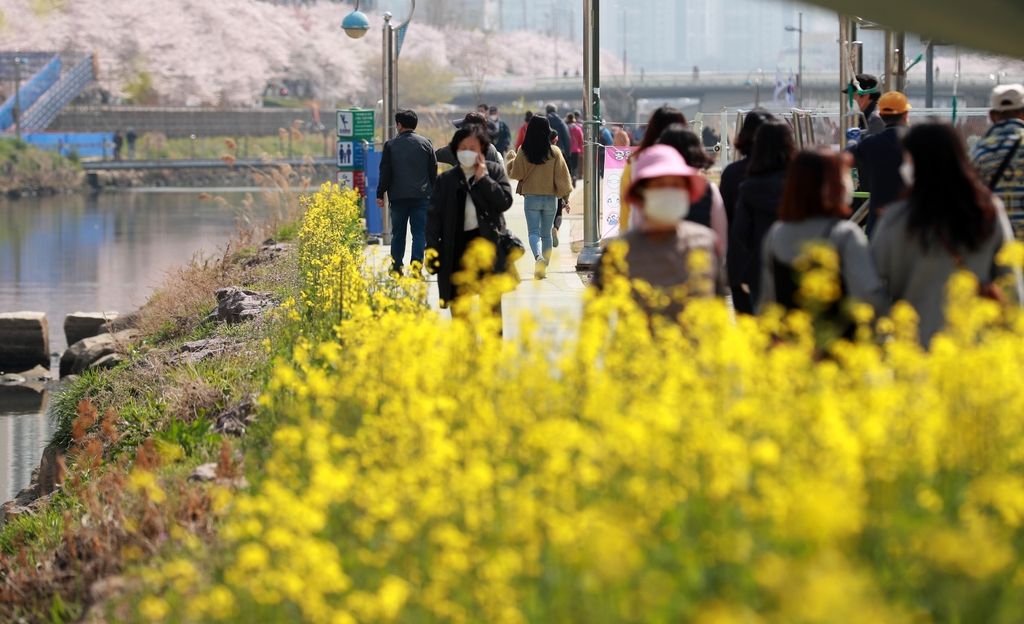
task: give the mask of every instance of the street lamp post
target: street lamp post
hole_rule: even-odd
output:
[[[598,166],[601,116],[600,107],[600,77],[599,56],[600,52],[599,31],[599,0],[584,0],[584,115],[586,119],[585,128],[584,157],[584,246],[577,260],[577,270],[592,270],[596,268],[601,256],[599,241],[599,221],[600,195]]]
[[[796,32],[799,34],[798,39],[798,75],[797,79],[798,85],[798,106],[802,108],[803,104],[802,97],[803,93],[802,89],[803,85],[802,72],[803,74],[803,64],[802,60],[803,54],[803,39],[802,16],[802,12],[799,12],[798,27],[788,26],[784,29],[789,32]]]
[[[415,0],[411,0],[411,6],[409,15],[405,22],[395,27],[392,23],[393,15],[389,12],[384,12],[382,67],[382,118],[383,139],[385,143],[395,138],[397,131],[394,118],[397,111],[397,51],[395,45],[396,33],[409,23],[415,10]],[[348,36],[355,39],[362,38],[371,28],[370,22],[366,15],[359,11],[360,0],[356,0],[354,10],[345,17],[341,26]],[[382,208],[382,223],[384,244],[390,244],[392,233],[389,202]]]

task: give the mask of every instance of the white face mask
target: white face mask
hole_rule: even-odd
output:
[[[915,173],[914,164],[910,162],[905,162],[899,167],[899,172],[907,188],[913,187],[915,180]]]
[[[673,188],[658,188],[645,190],[644,195],[644,211],[646,218],[653,222],[663,224],[671,224],[679,222],[687,216],[690,205],[690,199],[688,190]]]
[[[857,113],[862,112],[862,110],[860,106],[860,103],[855,99],[853,99],[852,103],[849,108],[850,112]]]
[[[463,168],[468,169],[475,167],[477,160],[478,152],[470,150],[462,150],[457,152],[457,157],[460,164]]]
[[[497,114],[494,114],[490,115],[490,120],[494,122],[496,122],[499,120],[499,116]]]

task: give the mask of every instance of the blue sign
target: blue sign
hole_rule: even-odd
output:
[[[337,146],[336,159],[338,168],[344,170],[360,170],[364,168],[365,164],[365,153],[374,151],[373,144],[360,141],[338,141]]]
[[[378,234],[383,232],[383,226],[381,210],[376,204],[376,194],[379,184],[380,176],[379,171],[382,158],[382,153],[369,152],[366,156],[366,217],[367,231],[372,234]]]

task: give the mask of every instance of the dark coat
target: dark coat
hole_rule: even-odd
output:
[[[396,138],[385,143],[379,170],[380,174],[376,197],[381,200],[387,192],[390,200],[413,199],[424,199],[429,197],[437,175],[437,162],[433,148],[429,140],[411,130],[406,130]]]
[[[862,184],[861,189],[870,192],[869,202],[871,210],[867,230],[868,235],[872,232],[880,210],[899,199],[905,188],[899,168],[904,162],[902,140],[909,128],[902,125],[895,125],[887,128],[884,132],[866,137],[858,144],[848,150],[856,157],[859,176]]]
[[[745,248],[738,240],[736,234],[736,208],[739,196],[739,187],[747,177],[747,173],[750,163],[750,157],[745,157],[740,160],[729,164],[722,173],[719,186],[727,215],[729,228],[726,265],[729,284],[733,295],[734,305],[737,311],[752,314],[754,309],[740,286],[744,283],[742,272],[748,262],[748,254]]]
[[[781,200],[786,175],[785,171],[774,172],[750,176],[740,186],[735,215],[735,241],[741,245],[747,254],[746,261],[743,267],[734,267],[739,270],[739,282],[750,286],[752,303],[756,306],[758,295],[757,290],[760,282],[761,268],[762,246],[766,233],[777,219],[778,207]]]
[[[456,294],[451,278],[459,269],[460,258],[456,258],[456,239],[461,233],[465,216],[466,193],[470,193],[477,210],[481,236],[496,245],[497,251],[495,273],[506,271],[507,259],[497,239],[506,229],[503,213],[509,209],[513,202],[512,190],[504,168],[497,163],[487,162],[488,175],[470,184],[459,166],[439,175],[429,202],[426,229],[426,248],[435,250],[438,256],[433,267],[438,277],[439,295],[442,302],[451,302]]]
[[[558,143],[557,147],[562,151],[566,161],[568,164],[571,147],[571,139],[568,128],[564,120],[559,117],[557,113],[548,113],[546,116],[549,122],[551,129],[556,131],[558,138]]]

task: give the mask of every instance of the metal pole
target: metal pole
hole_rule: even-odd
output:
[[[601,256],[599,241],[599,220],[600,194],[598,170],[598,144],[600,140],[599,124],[601,119],[600,106],[600,78],[599,57],[600,53],[599,30],[599,0],[584,0],[584,115],[587,120],[585,127],[584,158],[584,246],[577,260],[577,271],[592,270],[596,268]]]
[[[383,16],[384,20],[383,30],[382,77],[382,113],[385,117],[382,121],[384,143],[393,139],[395,135],[394,106],[395,93],[393,92],[394,50],[393,40],[394,32],[391,26],[392,14],[386,11]],[[392,234],[392,229],[389,198],[387,197],[382,212],[383,243],[387,245],[391,244]]]
[[[623,77],[627,76],[627,12],[625,8],[622,9],[623,16],[622,20],[623,26]]]
[[[933,66],[934,56],[934,45],[933,41],[929,40],[926,50],[926,56],[925,107],[931,109],[934,105],[934,70]]]
[[[840,82],[840,90],[844,89],[850,85],[851,79],[849,67],[849,30],[848,26],[849,18],[840,14],[839,22]],[[849,111],[849,96],[843,93],[840,97],[840,110],[839,139],[841,148],[845,148],[846,144],[845,132],[849,123],[849,119],[846,115]]]
[[[799,13],[798,30],[799,34],[798,55],[798,103],[801,108],[803,107],[803,64],[802,60],[803,56],[803,39],[802,16],[802,12]]]
[[[897,49],[895,54],[896,66],[896,72],[895,76],[896,82],[895,89],[901,92],[906,92],[906,55],[905,44],[906,42],[905,31],[898,31],[895,36],[895,41]]]
[[[16,138],[21,139],[21,127],[20,86],[20,70],[21,58],[16,54],[14,61],[15,61],[15,103],[13,111]]]
[[[895,58],[894,51],[895,47],[894,38],[894,33],[887,29],[884,36],[885,56],[885,73],[883,83],[883,88],[885,92],[889,92],[895,90]]]

